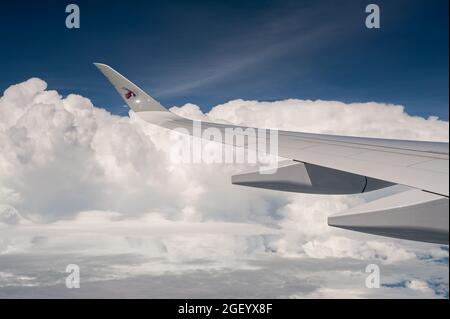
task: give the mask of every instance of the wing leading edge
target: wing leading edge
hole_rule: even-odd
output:
[[[270,186],[265,188],[301,192],[327,194],[339,193],[339,181],[334,188],[337,192],[330,190],[329,183],[336,183],[336,179],[343,181],[357,180],[363,178],[364,182],[372,181],[373,189],[356,191],[360,186],[344,185],[340,188],[356,189],[345,193],[359,193],[391,186],[395,184],[405,185],[425,196],[417,209],[409,201],[409,197],[396,197],[376,203],[376,207],[369,206],[355,217],[352,212],[347,212],[346,217],[330,218],[329,222],[331,226],[345,228],[392,237],[448,244],[448,202],[449,186],[448,143],[395,140],[341,136],[295,132],[278,131],[278,146],[276,155],[292,160],[302,165],[310,182],[308,192],[304,186],[292,185],[292,179],[285,180],[275,177],[275,183],[259,179],[253,175],[243,174],[243,176],[233,178],[235,184],[258,187],[263,187],[256,184]],[[129,106],[139,117],[148,122],[169,129],[182,129],[193,136],[195,123],[200,123],[202,132],[210,128],[215,128],[226,134],[226,128],[240,129],[245,132],[246,127],[208,122],[198,122],[177,115],[169,111],[133,83],[105,64],[94,64],[106,76]],[[427,235],[428,229],[424,230],[422,219],[411,216],[419,215],[435,221],[447,218],[446,231],[439,228],[438,235],[434,234],[434,228],[430,227],[432,235]],[[389,213],[394,219],[385,219],[397,226],[389,228],[374,222],[377,218],[368,216],[376,212],[380,216],[385,216],[381,212]],[[401,231],[396,227],[408,218],[407,231]],[[441,214],[426,214],[429,208],[441,212]],[[247,149],[256,146],[246,145]],[[266,133],[263,138],[269,139]],[[417,223],[409,222],[416,219]],[[309,171],[304,167],[309,166]],[[315,179],[310,178],[315,174]],[[271,152],[268,148],[265,152]]]

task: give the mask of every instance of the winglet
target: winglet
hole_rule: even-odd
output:
[[[141,89],[136,85],[127,79],[108,65],[100,63],[93,63],[103,74],[111,83],[122,97],[126,103],[134,112],[155,111],[164,111],[168,112],[168,110]]]

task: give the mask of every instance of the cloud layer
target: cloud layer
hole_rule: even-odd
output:
[[[83,272],[92,288],[79,293],[91,297],[96,287],[108,295],[110,285],[124,287],[133,282],[135,290],[122,288],[123,296],[149,295],[136,282],[138,278],[156,278],[166,284],[160,296],[195,297],[215,289],[215,280],[235,282],[236,286],[224,291],[222,297],[232,294],[246,278],[256,288],[246,296],[258,296],[258,285],[266,285],[273,294],[264,297],[374,297],[378,296],[431,297],[448,294],[448,251],[437,246],[389,239],[332,229],[327,226],[326,218],[364,201],[362,197],[301,195],[243,188],[231,185],[229,176],[246,168],[242,165],[173,164],[170,160],[170,135],[163,129],[144,123],[133,113],[129,117],[118,117],[92,105],[88,99],[73,94],[63,98],[55,91],[47,91],[45,81],[35,78],[6,89],[0,101],[0,293],[5,297],[14,295],[8,287],[22,287],[18,296],[41,292],[58,295],[65,277],[57,270],[48,278],[42,275],[43,261],[50,256],[60,264],[77,262],[89,270]],[[171,109],[184,116],[255,126],[314,132],[424,140],[448,141],[449,124],[434,117],[426,119],[408,115],[402,106],[373,103],[346,104],[341,102],[291,100],[268,102],[235,100],[215,107],[205,115],[196,105],[189,104]],[[383,266],[385,287],[374,291],[364,287],[365,265],[373,262]],[[204,276],[205,286],[200,290],[176,290],[178,274],[193,279]],[[98,258],[98,264],[90,265],[86,256]],[[9,267],[16,260],[21,260],[22,268]],[[119,262],[116,256],[128,256]],[[290,277],[293,285],[285,284]]]

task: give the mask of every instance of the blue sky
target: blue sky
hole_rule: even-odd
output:
[[[448,121],[448,56],[448,0],[420,1],[409,0],[381,1],[166,1],[75,1],[81,8],[81,30],[65,29],[65,6],[70,2],[46,1],[2,4],[0,15],[0,34],[3,43],[0,52],[0,90],[31,77],[39,77],[48,82],[50,89],[56,89],[62,94],[76,93],[90,98],[95,104],[117,114],[127,114],[119,97],[91,63],[96,61],[110,64],[167,106],[180,105],[190,102],[197,104],[205,111],[215,105],[237,98],[263,100],[275,100],[291,98],[336,100],[348,102],[378,101],[405,105],[408,113],[424,116],[435,115]],[[370,30],[365,27],[365,6],[373,2],[381,7],[381,30]]]

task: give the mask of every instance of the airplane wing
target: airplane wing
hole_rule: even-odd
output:
[[[275,150],[267,146],[272,135],[259,129],[218,123],[196,121],[179,116],[169,111],[134,84],[110,67],[104,64],[95,63],[98,69],[106,76],[128,105],[139,117],[148,122],[162,127],[192,135],[214,129],[226,136],[231,128],[235,135],[245,135],[249,128],[256,136],[255,141],[266,140],[262,150],[259,144],[247,142],[237,145],[238,138],[226,139],[222,142],[238,147],[251,148],[288,159],[280,164],[275,174],[261,174],[257,172],[244,173],[232,177],[233,184],[293,192],[323,194],[358,194],[403,185],[402,191],[367,203],[341,215],[329,217],[328,223],[332,226],[385,236],[443,244],[448,244],[449,212],[448,202],[449,188],[449,165],[448,161],[449,143],[380,139],[305,133],[276,130],[277,146]]]

